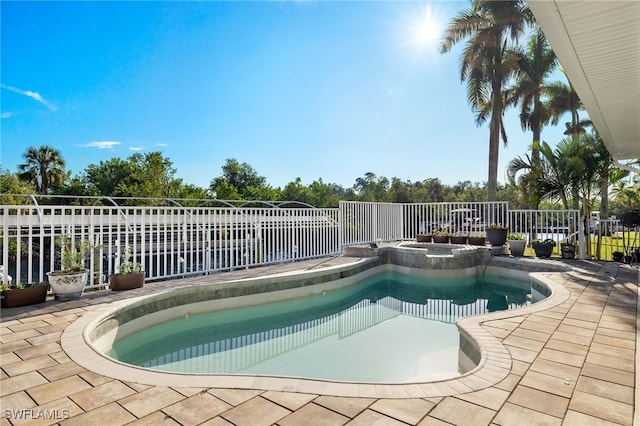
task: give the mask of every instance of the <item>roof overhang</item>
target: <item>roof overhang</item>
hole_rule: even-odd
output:
[[[640,159],[640,0],[595,1],[591,0],[529,0],[528,4],[580,98],[594,125],[615,162]],[[632,171],[639,173],[640,169],[633,166]]]

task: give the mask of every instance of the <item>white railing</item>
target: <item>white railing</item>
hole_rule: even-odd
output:
[[[544,240],[551,239],[555,242],[554,253],[559,255],[562,242],[572,242],[578,244],[578,250],[577,257],[584,258],[586,252],[585,247],[586,241],[583,224],[580,218],[578,210],[509,210],[509,231],[525,235],[528,243],[536,239]]]
[[[556,243],[555,253],[559,255],[562,242],[570,241],[578,243],[578,257],[584,258],[586,241],[583,224],[579,219],[579,212],[575,210],[510,210],[507,202],[429,203],[401,204],[354,202],[341,202],[340,207],[342,223],[342,245],[363,244],[394,240],[412,240],[419,234],[430,234],[436,232],[445,232],[452,235],[471,236],[484,234],[490,225],[499,224],[508,227],[510,232],[525,234],[529,243],[535,239],[553,239]]]
[[[341,202],[338,209],[319,209],[311,207],[235,207],[230,205],[221,207],[145,206],[90,206],[0,205],[0,278],[4,283],[11,274],[15,283],[46,281],[46,273],[60,267],[55,238],[64,234],[76,240],[88,239],[98,246],[85,260],[91,271],[89,287],[106,287],[109,275],[117,270],[122,252],[128,244],[136,260],[143,265],[148,281],[219,272],[340,254],[343,246],[384,241],[413,240],[417,234],[439,231],[457,235],[472,236],[484,233],[490,224],[508,224],[510,231],[525,234],[528,240],[551,238],[558,243],[554,253],[559,254],[560,243],[566,240],[578,241],[580,258],[585,256],[586,234],[577,211],[509,210],[507,202],[429,203],[404,204],[396,203]],[[610,226],[617,229],[617,222]]]
[[[413,239],[419,234],[430,234],[436,231],[465,236],[483,233],[490,224],[503,224],[508,223],[508,206],[506,202],[484,203],[479,202],[459,203],[419,203],[409,204],[387,203],[349,202],[340,202],[340,208],[342,225],[342,245],[362,244],[383,241]]]
[[[88,240],[97,245],[85,260],[91,272],[89,287],[105,287],[108,275],[116,271],[124,247],[130,245],[136,261],[142,264],[148,281],[216,272],[333,255],[340,253],[338,217],[338,209],[295,208],[215,207],[194,207],[56,206],[13,206],[0,206],[0,265],[7,265],[0,280],[7,281],[7,276],[12,274],[14,283],[46,282],[46,273],[60,268],[60,261],[55,242],[57,236],[65,235],[77,240]]]

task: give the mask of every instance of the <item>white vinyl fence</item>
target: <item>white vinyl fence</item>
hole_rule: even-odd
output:
[[[586,234],[577,211],[510,210],[506,202],[430,203],[401,204],[396,203],[341,202],[338,209],[322,209],[310,207],[253,207],[113,206],[59,206],[37,205],[32,205],[1,205],[0,211],[0,280],[5,282],[10,274],[16,282],[26,283],[46,281],[46,273],[60,268],[60,254],[56,245],[56,237],[67,235],[76,241],[88,240],[96,245],[85,261],[91,271],[89,287],[100,288],[108,286],[108,276],[117,271],[122,251],[129,245],[135,260],[143,265],[147,280],[158,280],[193,275],[199,275],[284,262],[338,255],[344,246],[385,241],[414,240],[419,233],[445,232],[452,235],[475,236],[483,234],[491,224],[508,225],[510,232],[525,234],[528,240],[550,238],[557,242],[556,255],[561,241],[570,240],[579,243],[579,257],[584,257]]]
[[[2,281],[10,274],[16,282],[26,283],[46,281],[46,273],[60,268],[60,255],[55,238],[63,235],[71,237],[74,241],[89,240],[96,246],[87,257],[86,264],[91,270],[89,287],[106,287],[109,274],[117,272],[122,250],[129,245],[136,261],[142,264],[148,280],[152,280],[211,273],[333,255],[340,253],[338,217],[338,209],[295,208],[203,207],[188,208],[184,207],[52,206],[13,206],[0,207],[0,265],[4,265]]]
[[[562,242],[571,241],[578,244],[580,257],[584,256],[585,238],[584,229],[577,210],[509,210],[507,202],[429,203],[397,204],[392,203],[341,202],[340,207],[342,226],[342,245],[351,245],[393,240],[412,240],[419,234],[431,234],[435,232],[461,236],[474,236],[483,235],[488,227],[495,225],[507,226],[511,232],[525,235],[529,243],[535,239],[553,239],[556,243],[556,255]]]

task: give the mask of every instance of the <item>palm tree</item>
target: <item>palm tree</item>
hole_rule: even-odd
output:
[[[61,155],[60,151],[48,145],[44,145],[37,148],[33,147],[29,147],[23,155],[25,163],[19,165],[20,174],[20,178],[33,184],[36,188],[39,194],[45,195],[49,193],[49,188],[54,185],[63,183],[66,175],[64,170],[65,166],[65,162]]]
[[[546,105],[551,114],[551,123],[554,125],[558,124],[559,119],[565,112],[571,112],[571,122],[566,123],[567,130],[564,133],[568,135],[575,135],[584,132],[586,126],[591,124],[589,120],[580,120],[579,111],[583,109],[582,103],[571,83],[567,84],[558,81],[548,84],[545,88],[545,93],[548,98]],[[565,71],[561,68],[560,70],[566,75]]]
[[[461,40],[468,39],[460,60],[460,79],[467,82],[467,98],[476,115],[476,123],[480,125],[489,120],[489,158],[487,196],[489,201],[496,201],[499,146],[500,138],[507,144],[507,139],[502,120],[505,109],[505,97],[504,88],[516,65],[516,60],[511,42],[515,42],[524,29],[525,24],[532,21],[531,13],[523,1],[503,1],[473,0],[470,10],[463,11],[452,19],[445,33],[445,37],[440,47],[441,53],[446,53]]]
[[[550,45],[541,31],[538,27],[530,39],[524,52],[518,52],[518,67],[514,70],[515,84],[509,91],[509,103],[514,104],[520,103],[520,122],[523,130],[531,129],[533,136],[531,158],[532,164],[538,164],[540,160],[540,154],[536,147],[535,141],[540,141],[542,128],[551,120],[551,113],[542,99],[546,85],[545,81],[556,68],[558,64],[556,57]]]

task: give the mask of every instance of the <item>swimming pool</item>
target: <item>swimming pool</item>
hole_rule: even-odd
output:
[[[458,359],[460,337],[455,323],[460,317],[525,306],[531,303],[531,282],[489,276],[441,279],[412,276],[391,271],[383,271],[359,280],[349,286],[326,290],[310,296],[238,308],[219,309],[214,312],[184,316],[156,326],[146,328],[115,341],[106,354],[122,362],[150,369],[192,374],[233,374],[299,377],[324,380],[378,383],[402,383],[431,380],[457,376],[469,369],[468,363],[461,369]]]

